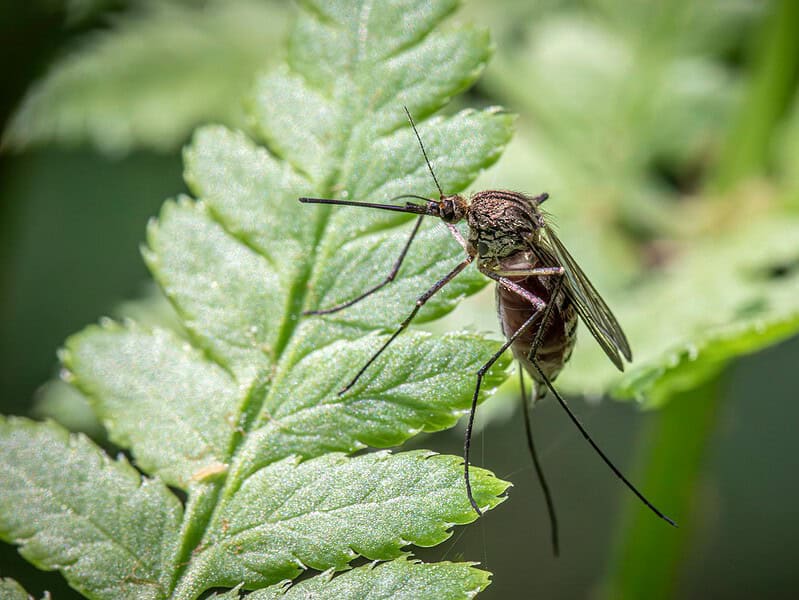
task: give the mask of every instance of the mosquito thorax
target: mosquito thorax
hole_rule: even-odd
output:
[[[475,193],[471,198],[467,217],[470,230],[468,240],[469,244],[481,259],[499,260],[529,249],[534,242],[537,230],[543,226],[542,216],[537,209],[537,200],[516,192],[492,190]]]

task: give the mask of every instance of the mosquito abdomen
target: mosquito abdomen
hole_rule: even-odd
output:
[[[577,314],[573,305],[562,291],[553,300],[552,293],[557,281],[555,277],[531,276],[506,277],[549,304],[555,302],[542,334],[542,338],[534,357],[545,376],[551,381],[555,379],[569,359],[576,341]],[[527,300],[497,284],[496,291],[497,311],[503,333],[508,337],[518,330],[533,313],[535,309]],[[529,355],[539,327],[531,327],[517,339],[511,347],[513,354],[521,363],[530,376],[539,384],[543,383],[538,372],[529,361]],[[540,391],[547,389],[542,385],[538,385]],[[530,268],[535,268],[536,264],[529,262]],[[513,264],[518,267],[517,261]]]

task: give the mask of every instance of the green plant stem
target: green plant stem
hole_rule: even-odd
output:
[[[723,192],[738,182],[761,171],[767,163],[774,130],[794,93],[799,65],[799,38],[796,34],[796,29],[799,24],[799,4],[794,0],[778,0],[765,20],[752,49],[750,76],[738,114],[730,131],[715,169],[713,184],[717,191]]]
[[[723,388],[724,376],[723,372],[695,388],[677,393],[659,414],[655,428],[648,437],[650,446],[644,463],[645,473],[636,481],[642,481],[642,488],[654,503],[677,521],[680,529],[672,529],[632,502],[626,512],[626,524],[622,530],[604,588],[604,597],[610,599],[647,598],[651,600],[674,597],[681,561],[685,557],[692,530],[694,501],[703,465],[703,459],[708,442],[714,430]]]

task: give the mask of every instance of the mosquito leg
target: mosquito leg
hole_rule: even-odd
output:
[[[677,524],[653,505],[620,471],[594,441],[585,428],[562,397],[557,391],[550,380],[543,372],[535,357],[536,352],[541,343],[549,315],[556,302],[558,293],[563,281],[562,276],[558,281],[551,296],[551,301],[542,318],[542,322],[532,345],[528,358],[530,362],[547,388],[553,395],[571,420],[583,436],[611,470],[652,512],[675,528]],[[494,278],[501,283],[502,277],[498,276]],[[522,291],[530,293],[522,289]]]
[[[532,199],[536,204],[540,204],[547,200],[549,198],[549,194],[545,192],[541,194],[532,198]]]
[[[532,326],[546,305],[543,301],[530,294],[537,302],[535,303],[536,309],[531,315],[506,341],[501,347],[477,372],[477,380],[473,396],[465,435],[464,448],[464,473],[467,495],[471,505],[477,514],[483,516],[473,496],[469,472],[471,438],[479,393],[484,375],[508,348],[524,333]]]
[[[531,268],[513,268],[494,271],[496,275],[508,277],[517,276],[560,276],[565,273],[565,269],[561,265],[556,267],[540,267],[529,269]]]
[[[473,261],[474,257],[469,255],[446,275],[437,282],[417,299],[415,306],[411,312],[391,336],[366,363],[355,376],[339,393],[339,396],[343,394],[353,387],[353,386],[368,368],[410,323],[425,303],[436,293],[454,278]]]
[[[469,253],[468,247],[466,241],[458,228],[454,225],[450,223],[446,223],[446,225],[453,236],[456,240],[461,246],[468,255]]]
[[[528,269],[492,271],[486,270],[482,272],[510,291],[529,301],[536,311],[544,310],[542,321],[531,348],[530,356],[534,356],[543,338],[543,334],[549,317],[555,305],[556,298],[562,284],[564,272],[563,266]],[[551,295],[551,302],[547,305],[539,298],[502,274],[507,273],[512,275],[543,276],[559,276]]]
[[[554,556],[559,556],[559,547],[558,524],[553,499],[534,445],[529,403],[533,401],[532,398],[528,399],[525,389],[524,378],[524,370],[520,362],[519,367],[521,394],[525,427],[528,449],[533,461],[534,466],[545,500],[550,523],[551,535],[551,540]]]
[[[543,316],[541,326],[537,333],[528,356],[529,360],[546,386],[553,395],[583,436],[611,470],[651,511],[671,525],[677,527],[676,523],[653,505],[620,471],[594,441],[582,424],[542,370],[535,357],[536,352],[541,343],[551,308],[556,302],[558,293],[563,281],[563,277],[559,278],[553,291],[548,309]]]
[[[490,278],[493,279],[506,289],[515,293],[526,300],[538,311],[543,310],[547,305],[542,299],[536,296],[510,279],[500,275],[495,272],[496,271],[485,269],[480,271]],[[551,275],[553,273],[547,273]]]
[[[382,282],[369,289],[355,298],[330,308],[303,312],[303,315],[321,315],[334,313],[351,306],[362,300],[381,289],[389,283],[394,280],[411,245],[423,221],[424,215],[420,215],[417,219],[411,233],[400,254],[389,273]]]
[[[543,372],[533,356],[530,361],[547,387],[557,400],[570,419],[586,440],[618,478],[656,515],[671,525],[677,528],[677,524],[653,505],[621,472],[593,440],[577,417]]]
[[[542,323],[536,335],[536,341],[535,348],[540,343],[544,323],[553,309],[554,302],[547,304],[541,299],[498,272],[484,272],[485,274],[516,294],[529,301],[535,310],[525,323],[509,337],[498,353],[493,356],[478,372],[478,379],[473,398],[466,434],[464,456],[467,494],[474,509],[478,514],[482,514],[473,498],[468,471],[471,435],[479,391],[484,374],[499,357],[508,348],[525,332],[532,326],[539,314],[543,311]],[[523,402],[528,445],[546,499],[552,530],[553,551],[557,557],[559,549],[558,545],[557,522],[554,510],[554,505],[534,448],[531,427],[530,429],[527,401],[523,397]],[[524,274],[543,276],[562,276],[564,272],[563,267],[545,267],[524,270]],[[560,277],[551,298],[555,301],[562,277]],[[512,274],[519,276],[519,272],[513,271]]]
[[[543,339],[543,335],[548,324],[549,317],[557,301],[557,297],[563,282],[563,277],[561,276],[557,281],[550,296],[551,300],[542,318],[541,326],[537,332],[528,355],[528,360],[533,360],[540,345]],[[560,275],[564,274],[563,267],[558,267],[560,270]]]

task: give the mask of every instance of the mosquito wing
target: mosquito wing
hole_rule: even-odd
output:
[[[565,284],[566,292],[581,318],[604,351],[618,369],[623,371],[624,367],[621,355],[631,362],[632,354],[628,341],[621,327],[609,308],[575,260],[569,253],[551,228],[545,226],[542,230],[542,241],[546,247],[541,257],[550,261],[554,259],[556,266],[563,266],[565,270]]]

